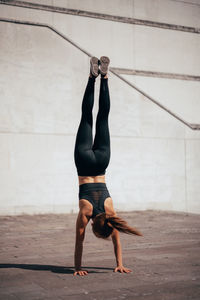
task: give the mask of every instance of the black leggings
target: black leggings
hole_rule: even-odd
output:
[[[92,111],[94,103],[94,93],[95,77],[89,78],[82,102],[82,115],[76,138],[74,154],[75,163],[77,170],[79,176],[95,176],[105,174],[105,171],[109,163],[110,157],[110,139],[108,123],[108,118],[110,107],[110,101],[108,83],[108,79],[101,78],[100,92],[99,97],[99,109],[96,122],[96,132],[93,144],[92,128],[93,122]]]

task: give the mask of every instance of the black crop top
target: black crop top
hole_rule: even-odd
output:
[[[92,218],[101,213],[105,212],[104,203],[106,199],[106,198],[110,197],[110,195],[108,191],[105,183],[86,183],[88,184],[83,184],[79,186],[79,200],[81,199],[85,199],[89,201],[93,206],[93,211]]]

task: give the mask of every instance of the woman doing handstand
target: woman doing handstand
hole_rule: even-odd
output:
[[[108,117],[110,109],[110,100],[108,84],[108,66],[110,61],[108,57],[102,56],[99,61],[97,57],[92,57],[90,61],[90,73],[82,104],[82,115],[76,138],[74,157],[79,180],[79,212],[76,224],[76,233],[75,252],[74,256],[75,262],[75,270],[74,275],[87,275],[87,271],[81,269],[81,264],[85,231],[87,225],[90,219],[93,219],[92,228],[95,236],[101,238],[107,239],[111,235],[113,243],[117,266],[114,271],[128,273],[132,271],[124,267],[122,261],[122,257],[119,231],[130,234],[143,235],[136,229],[131,227],[122,219],[118,217],[113,207],[113,203],[105,183],[105,171],[109,163],[110,157],[110,139],[108,123]],[[95,139],[93,144],[92,130],[93,122],[92,111],[94,103],[94,88],[96,77],[101,73],[101,79],[99,101],[99,110],[97,115]]]

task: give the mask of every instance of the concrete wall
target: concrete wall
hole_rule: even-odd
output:
[[[89,70],[89,58],[48,29],[0,22],[0,192],[0,214],[42,213],[73,212],[78,210],[78,183],[73,158],[73,150],[76,132],[80,118],[80,108]],[[107,184],[117,210],[132,210],[159,209],[200,213],[199,183],[200,179],[200,132],[191,130],[111,74],[109,78],[111,101],[110,127],[111,135],[112,157],[107,173]],[[0,5],[0,17],[47,23],[53,26],[66,35],[95,56],[108,55],[111,60],[111,66],[144,70],[195,75],[200,75],[200,38],[198,34],[121,23],[9,6]],[[182,1],[162,0],[91,1],[34,1],[39,3],[98,12],[195,27],[200,27],[200,8],[199,1]],[[200,123],[200,81],[192,81],[155,78],[123,75],[173,111],[191,123]],[[97,79],[96,90],[96,100],[99,92],[99,79]],[[97,105],[93,115],[96,116]]]

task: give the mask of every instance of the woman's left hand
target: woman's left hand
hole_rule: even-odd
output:
[[[133,271],[132,270],[124,267],[125,266],[119,266],[115,268],[114,271],[115,272],[125,273],[129,273]]]

